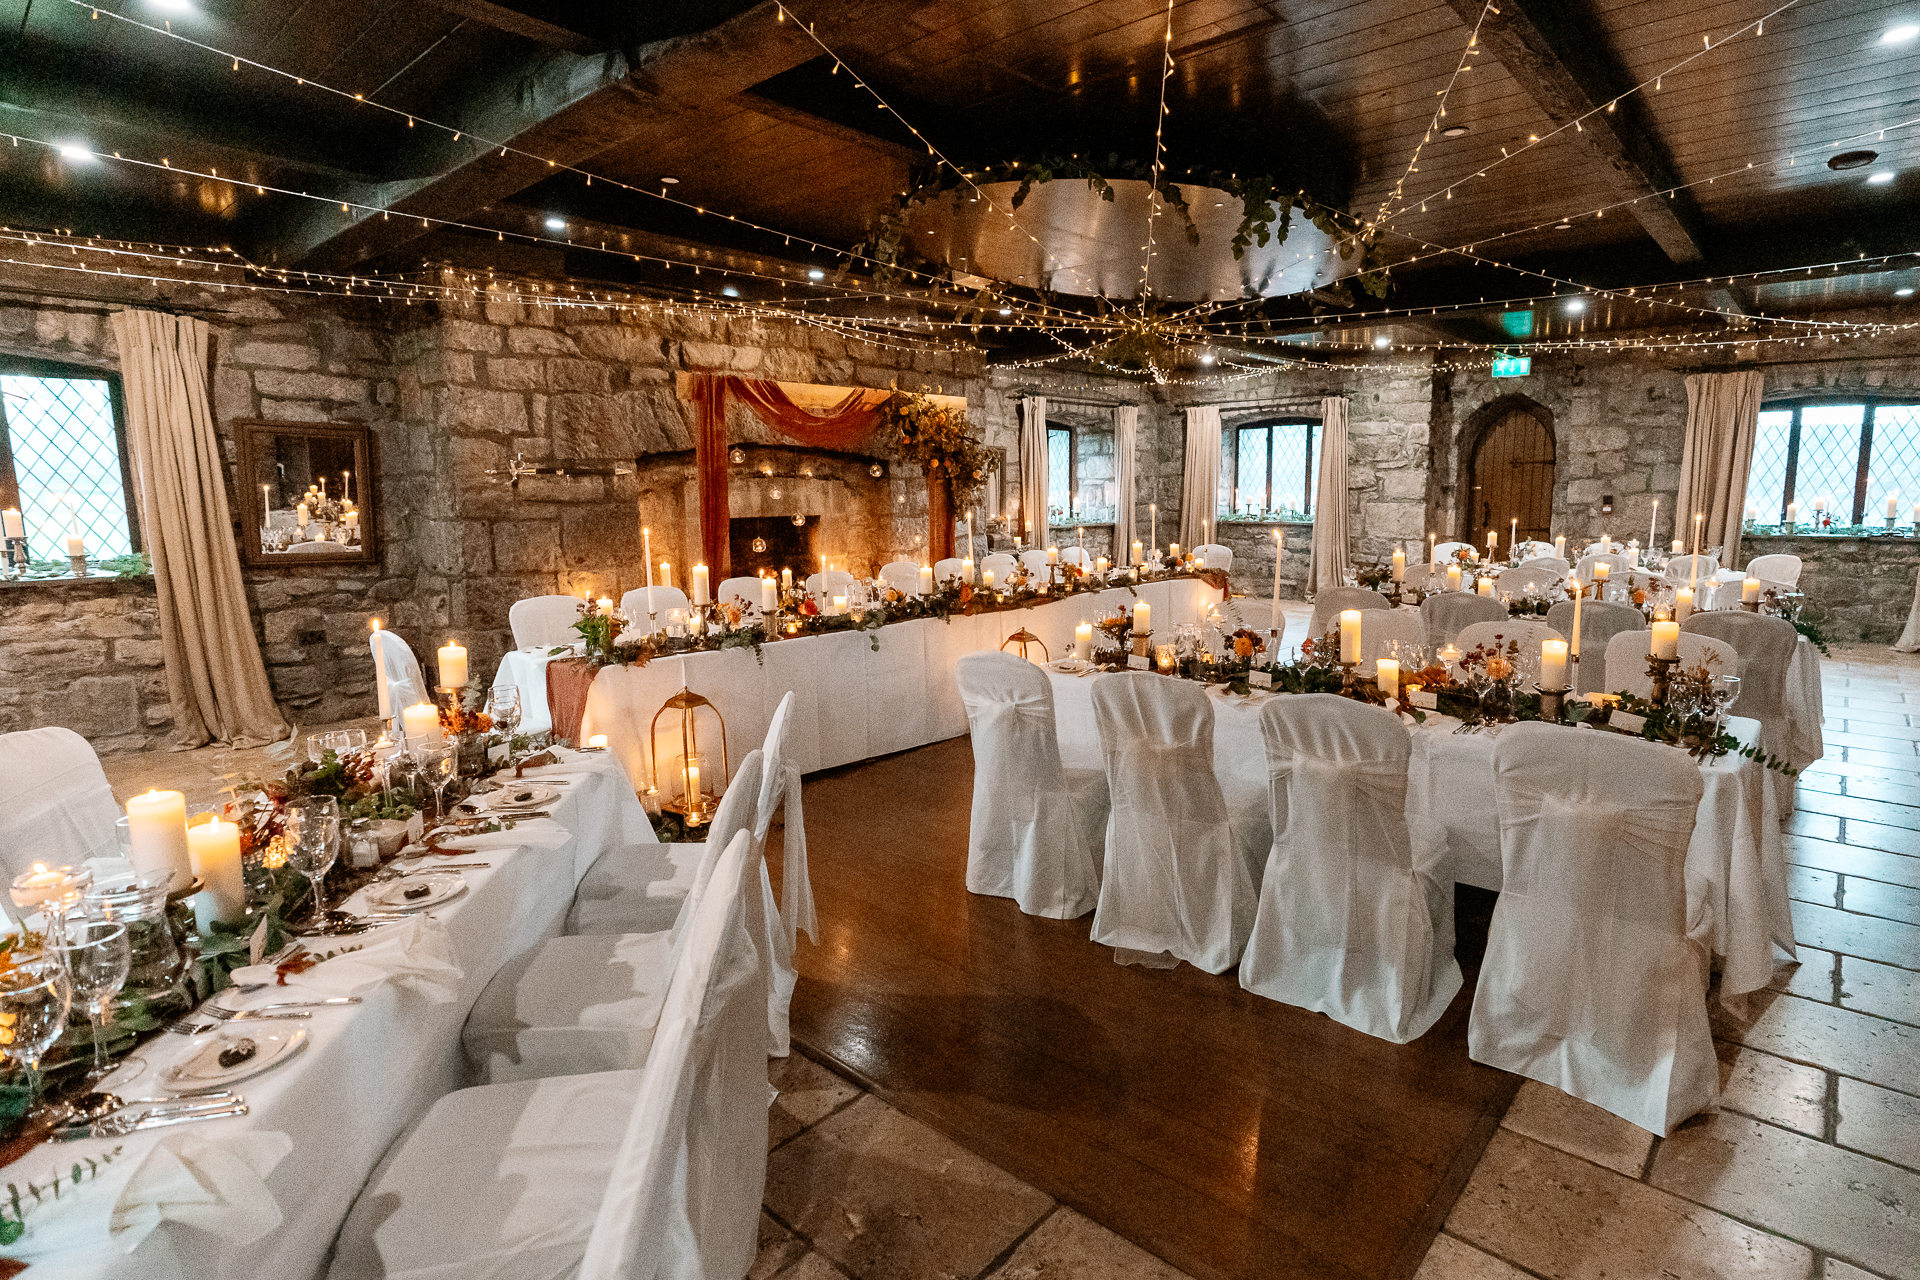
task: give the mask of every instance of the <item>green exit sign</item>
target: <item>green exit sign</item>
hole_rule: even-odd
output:
[[[1503,353],[1495,356],[1492,363],[1491,373],[1494,378],[1513,377],[1523,377],[1530,374],[1531,356],[1507,354]]]
[[[1500,325],[1506,333],[1517,338],[1525,338],[1533,335],[1534,312],[1530,310],[1504,312],[1500,318]]]

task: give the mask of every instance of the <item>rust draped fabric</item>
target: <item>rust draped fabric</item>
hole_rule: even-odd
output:
[[[549,662],[546,668],[547,696],[554,740],[577,745],[590,689],[598,673],[599,667],[587,658],[567,658]]]
[[[750,407],[771,430],[808,446],[848,450],[865,442],[892,392],[854,389],[823,413],[814,413],[796,404],[776,381],[711,373],[691,374],[692,393],[696,408],[695,447],[701,515],[701,550],[704,564],[711,566],[717,581],[730,575],[728,471],[726,427],[726,400],[729,393]]]

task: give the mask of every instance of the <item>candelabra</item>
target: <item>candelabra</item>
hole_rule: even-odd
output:
[[[11,575],[24,570],[29,563],[28,539],[24,536],[9,536],[4,539],[5,558],[7,571]],[[1916,530],[1920,533],[1920,525],[1916,525]]]
[[[1679,662],[1678,657],[1668,658],[1655,657],[1650,655],[1648,659],[1648,672],[1652,684],[1650,700],[1655,707],[1664,707],[1669,691],[1672,672]]]
[[[1339,664],[1342,674],[1342,693],[1351,693],[1356,683],[1358,661],[1343,661]]]
[[[1572,690],[1566,689],[1549,690],[1542,688],[1538,690],[1540,701],[1539,718],[1546,722],[1558,722],[1563,720],[1566,696]]]

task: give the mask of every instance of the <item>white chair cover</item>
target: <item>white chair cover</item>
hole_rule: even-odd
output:
[[[1325,1014],[1348,1027],[1398,1044],[1418,1038],[1443,1014],[1463,982],[1454,954],[1453,886],[1444,827],[1405,813],[1410,738],[1398,719],[1387,711],[1331,695],[1317,694],[1268,700],[1259,713],[1270,778],[1270,807],[1275,837],[1261,885],[1258,911],[1239,972],[1241,987],[1265,997]]]
[[[1231,569],[1234,557],[1232,549],[1220,544],[1204,544],[1195,548],[1193,554],[1202,567],[1227,571]]]
[[[1417,588],[1424,591],[1432,591],[1445,589],[1445,566],[1431,566],[1423,563],[1409,566],[1404,579],[1404,586],[1411,588]]]
[[[1492,750],[1504,877],[1468,1027],[1471,1058],[1549,1084],[1661,1135],[1714,1101],[1720,1080],[1706,1009],[1709,916],[1706,889],[1689,895],[1684,862],[1704,784],[1696,763],[1682,750],[1614,735],[1525,723],[1503,729]]]
[[[1495,598],[1479,596],[1476,592],[1461,591],[1437,593],[1426,597],[1420,605],[1428,643],[1436,647],[1454,643],[1462,628],[1477,622],[1499,622],[1508,619],[1508,609]]]
[[[1453,642],[1463,655],[1484,644],[1490,651],[1496,643],[1504,650],[1510,642],[1519,647],[1513,656],[1529,684],[1537,680],[1540,668],[1542,640],[1565,639],[1564,635],[1540,619],[1508,618],[1502,621],[1472,623],[1460,630]]]
[[[1635,607],[1623,603],[1594,601],[1590,598],[1582,601],[1580,616],[1580,652],[1583,660],[1578,664],[1575,688],[1578,694],[1610,691],[1607,686],[1606,653],[1611,638],[1622,632],[1644,629],[1647,625],[1645,616]],[[1569,600],[1552,605],[1546,616],[1547,624],[1571,641],[1575,604]]]
[[[883,565],[877,576],[882,583],[910,595],[918,591],[920,566],[908,561],[892,561]]]
[[[1405,653],[1408,648],[1425,644],[1424,618],[1418,611],[1404,609],[1366,610],[1361,623],[1360,673],[1364,677],[1373,670],[1372,665],[1377,659],[1394,657],[1392,646],[1397,642]]]
[[[759,873],[768,929],[762,944],[771,956],[768,1015],[771,1056],[784,1057],[790,1053],[789,1013],[792,993],[798,981],[794,960],[798,933],[803,931],[817,944],[817,916],[808,867],[802,792],[802,776],[794,751],[795,720],[794,691],[786,692],[775,710],[762,751],[763,765],[757,816],[753,830],[756,855],[764,850],[774,815],[784,801],[782,898],[776,903],[766,862],[762,860]]]
[[[51,866],[76,865],[91,857],[120,857],[115,825],[121,813],[95,752],[83,736],[62,727],[43,727],[0,735],[0,861],[9,880],[29,871],[35,861]],[[13,914],[11,901],[0,903],[0,913]]]
[[[543,595],[516,600],[509,608],[509,621],[517,649],[573,644],[582,638],[572,625],[583,616],[583,600],[565,595]]]
[[[1555,557],[1553,543],[1536,540],[1523,540],[1517,545],[1516,554],[1523,565],[1527,560],[1544,557]]]
[[[1716,581],[1719,568],[1717,557],[1702,554],[1698,556],[1688,555],[1675,556],[1668,563],[1664,573],[1666,580],[1675,587],[1685,586],[1696,579],[1703,586]]]
[[[1795,588],[1802,569],[1802,558],[1785,552],[1754,557],[1746,566],[1745,575],[1780,584],[1790,589]]]
[[[1550,550],[1547,554],[1534,555],[1523,559],[1519,567],[1523,569],[1543,569],[1552,571],[1557,579],[1567,577],[1571,571],[1569,563],[1565,558],[1552,554]]]
[[[1257,903],[1252,873],[1234,842],[1222,789],[1213,765],[1214,710],[1200,686],[1144,674],[1095,677],[1091,695],[1111,797],[1102,882],[1092,932],[1094,942],[1153,957],[1166,952],[1209,973],[1222,973],[1241,957]]]
[[[713,879],[730,891],[706,893],[688,920],[645,1068],[462,1089],[441,1099],[379,1165],[342,1226],[329,1276],[333,1280],[428,1280],[481,1275],[493,1280],[612,1279],[705,1280],[744,1275],[754,1259],[767,1141],[763,963],[754,946],[751,835],[742,831],[724,853]]]
[[[669,845],[647,845],[610,849],[595,861],[578,883],[565,929],[568,935],[652,933],[671,926],[694,885],[701,860],[716,841],[722,849],[736,831],[754,829],[763,768],[762,753],[756,748],[741,762],[710,819],[707,841]],[[662,867],[662,852],[672,861]]]
[[[418,661],[407,642],[392,631],[383,628],[372,632],[369,637],[370,649],[384,665],[390,710],[390,721],[398,725],[404,708],[433,700]]]
[[[1651,697],[1652,679],[1647,669],[1652,635],[1651,630],[1619,632],[1610,639],[1605,652],[1606,692],[1629,692],[1641,698]],[[1683,632],[1679,637],[1677,650],[1682,668],[1689,670],[1706,664],[1715,675],[1739,675],[1741,664],[1737,653],[1729,643]]]
[[[805,581],[805,590],[807,594],[823,602],[835,595],[848,594],[856,580],[852,574],[841,570],[828,570],[823,572],[809,575]]]
[[[660,625],[665,626],[665,616],[671,609],[685,609],[689,607],[689,600],[683,591],[675,587],[656,586],[651,589],[654,613]],[[624,592],[620,602],[620,610],[630,621],[644,629],[648,619],[648,588],[642,587]]]
[[[1717,639],[1733,647],[1740,657],[1741,690],[1732,707],[1732,713],[1761,721],[1767,750],[1785,753],[1786,744],[1793,739],[1787,700],[1788,674],[1799,636],[1792,624],[1781,618],[1741,611],[1716,611],[1690,616],[1682,625],[1682,635],[1695,634]],[[1811,761],[1791,760],[1796,768]]]
[[[1309,624],[1308,637],[1319,638],[1337,629],[1339,614],[1347,610],[1385,610],[1390,608],[1386,598],[1378,592],[1366,588],[1341,586],[1326,588],[1316,595]]]
[[[1472,550],[1471,544],[1458,541],[1439,542],[1432,550],[1433,555],[1438,561],[1443,569],[1452,561],[1456,552],[1463,549]]]
[[[1536,596],[1550,592],[1556,588],[1564,575],[1545,567],[1529,567],[1523,566],[1503,570],[1496,579],[1495,588],[1497,594],[1505,594],[1517,597],[1523,596],[1530,584],[1534,588]]]
[[[1017,557],[1018,561],[1030,571],[1039,574],[1044,574],[1047,569],[1047,556],[1045,550],[1036,548],[1021,552]]]
[[[741,575],[728,578],[722,581],[713,595],[714,600],[724,605],[730,603],[742,608],[745,614],[757,617],[760,612],[762,598],[761,577]]]
[[[979,563],[979,567],[982,572],[991,571],[995,573],[997,581],[1004,581],[1008,573],[1012,571],[1018,561],[1014,555],[1004,552],[994,552],[985,556]]]
[[[1593,582],[1593,569],[1596,564],[1605,563],[1609,566],[1610,581],[1615,580],[1624,581],[1634,568],[1628,555],[1616,552],[1611,554],[1593,553],[1583,555],[1576,566],[1575,575],[1583,583]]]
[[[1081,546],[1077,545],[1061,549],[1061,560],[1065,563],[1091,568],[1094,557]]]
[[[975,764],[966,881],[970,893],[1013,898],[1025,914],[1071,920],[1093,910],[1099,898],[1101,841],[1108,809],[1106,777],[1097,771],[1065,770],[1061,763],[1050,682],[1042,669],[1012,653],[987,651],[965,655],[956,663],[956,680],[967,711]]]
[[[944,558],[934,562],[934,574],[936,582],[942,584],[961,577],[964,563],[962,558]]]

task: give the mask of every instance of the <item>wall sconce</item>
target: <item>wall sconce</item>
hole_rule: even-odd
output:
[[[746,460],[744,449],[737,447],[730,449],[729,458],[733,464],[743,464]]]
[[[807,518],[805,514],[796,513],[791,518],[793,524],[797,526],[805,526]]]
[[[756,537],[751,541],[751,548],[754,553],[761,554],[767,552],[767,544],[764,538]]]
[[[882,478],[885,474],[885,469],[880,463],[874,463],[869,466],[868,471],[870,476],[877,479]]]

